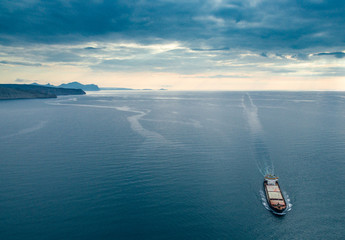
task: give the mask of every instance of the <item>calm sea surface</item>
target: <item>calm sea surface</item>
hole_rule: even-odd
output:
[[[335,92],[180,92],[158,91],[103,91],[82,96],[70,96],[47,99],[0,101],[0,240],[24,239],[181,239],[345,239],[345,93]],[[279,176],[282,189],[289,205],[286,215],[278,216],[269,211],[263,195],[263,176],[267,173],[274,173]]]

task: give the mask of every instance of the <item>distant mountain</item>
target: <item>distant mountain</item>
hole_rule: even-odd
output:
[[[44,98],[55,98],[59,95],[82,95],[86,93],[83,90],[79,89],[72,89],[52,87],[42,86],[29,84],[31,85],[23,84],[0,84],[0,100],[15,99],[21,99]]]
[[[85,91],[98,91],[100,90],[98,86],[94,84],[89,84],[85,85],[78,82],[70,82],[72,83],[62,84],[57,87],[64,88],[81,89]]]

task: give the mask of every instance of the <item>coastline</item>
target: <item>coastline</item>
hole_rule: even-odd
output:
[[[22,84],[0,84],[0,100],[7,100],[26,99],[55,98],[61,95],[82,95],[87,94],[81,89],[61,88],[42,86]]]

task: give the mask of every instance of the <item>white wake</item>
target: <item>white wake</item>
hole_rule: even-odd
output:
[[[274,168],[269,152],[268,148],[264,140],[264,133],[258,114],[258,110],[256,106],[253,102],[250,96],[247,93],[242,99],[242,104],[247,121],[250,129],[251,135],[253,153],[259,170],[263,176],[270,174],[274,175]]]
[[[18,131],[14,133],[3,136],[0,136],[1,139],[11,138],[12,137],[27,134],[34,132],[42,128],[46,125],[47,121],[40,121],[40,122],[28,128],[25,128]]]
[[[148,130],[149,129],[144,128],[140,122],[140,120],[150,112],[150,110],[145,110],[141,111],[139,110],[133,109],[127,106],[111,106],[99,105],[85,104],[69,103],[65,103],[69,101],[70,100],[61,100],[63,101],[49,102],[46,103],[51,105],[68,106],[84,107],[93,108],[100,108],[111,109],[125,112],[134,113],[134,115],[127,117],[127,119],[129,123],[132,130],[136,132],[140,135],[145,138],[148,143],[153,144],[159,144],[159,145],[168,143],[170,142],[163,137],[163,136],[156,132]]]

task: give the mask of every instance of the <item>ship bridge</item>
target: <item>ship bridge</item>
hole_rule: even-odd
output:
[[[276,183],[278,179],[279,178],[273,175],[266,175],[265,177],[265,181],[266,180],[268,185],[276,185]]]

